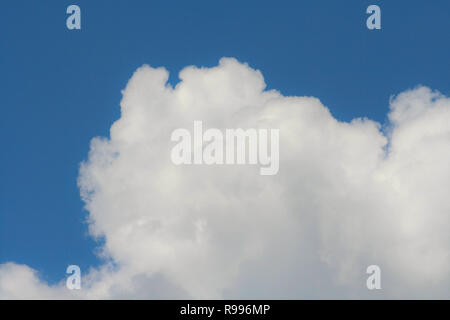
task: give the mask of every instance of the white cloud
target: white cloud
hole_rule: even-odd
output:
[[[180,74],[180,83],[174,88],[167,84],[168,73],[165,69],[143,66],[135,72],[123,93],[121,118],[111,127],[110,139],[93,138],[88,161],[81,166],[79,184],[90,218],[90,229],[93,235],[105,237],[104,254],[114,261],[116,268],[108,266],[92,271],[83,279],[84,289],[75,293],[64,289],[62,284],[50,287],[40,281],[29,267],[8,264],[0,266],[0,298],[18,297],[127,298],[419,298],[450,298],[450,178],[450,99],[425,87],[404,92],[391,99],[387,134],[383,134],[378,123],[365,119],[356,119],[349,123],[336,120],[318,99],[310,97],[285,97],[276,91],[264,91],[265,83],[261,73],[233,59],[223,58],[215,68],[186,67]],[[205,126],[217,128],[280,128],[280,170],[276,176],[260,176],[258,166],[176,166],[170,161],[171,133],[175,128],[191,128],[194,120],[202,120]],[[382,290],[377,293],[365,288],[366,266],[378,264],[382,270]]]

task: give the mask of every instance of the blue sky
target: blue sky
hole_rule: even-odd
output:
[[[0,27],[2,31],[0,57],[2,79],[0,84],[1,104],[0,135],[2,150],[0,161],[0,264],[9,261],[26,264],[40,271],[44,279],[54,282],[64,277],[66,265],[77,264],[83,269],[101,264],[94,252],[97,243],[88,236],[83,207],[76,182],[80,162],[87,158],[90,140],[95,136],[108,136],[110,126],[120,115],[121,91],[134,71],[143,64],[166,67],[171,73],[170,82],[176,84],[178,72],[186,65],[214,66],[222,56],[232,56],[262,71],[269,89],[278,89],[285,95],[318,96],[337,118],[343,120],[364,116],[381,122],[385,121],[390,96],[420,84],[436,89],[447,95],[450,91],[450,44],[448,40],[450,3],[444,0],[428,1],[145,1],[18,1],[4,2],[0,9]],[[80,5],[82,13],[82,31],[66,30],[66,7],[71,4]],[[369,4],[378,4],[382,11],[382,30],[369,31],[366,27],[366,9]]]

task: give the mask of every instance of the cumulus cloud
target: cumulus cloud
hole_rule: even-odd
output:
[[[85,298],[450,298],[450,292],[450,164],[450,99],[426,87],[418,87],[391,98],[388,122],[384,130],[379,123],[366,119],[355,119],[350,122],[339,122],[316,97],[287,97],[274,90],[267,91],[262,73],[232,58],[223,58],[215,68],[187,67],[180,72],[180,82],[174,87],[168,84],[168,72],[163,68],[141,67],[133,75],[123,92],[120,119],[112,125],[109,138],[93,138],[88,158],[80,167],[79,185],[89,216],[89,228],[93,237],[105,237],[102,253],[114,263],[89,272],[83,279],[83,289],[77,292],[64,289],[64,284],[49,286],[42,282],[30,268],[13,264],[0,265],[0,298],[28,297]],[[244,165],[174,165],[171,161],[171,133],[178,128],[192,128],[194,120],[201,120],[206,128],[276,128],[280,134],[280,166],[277,176],[260,176],[258,166]],[[372,264],[380,265],[382,272],[382,290],[374,292],[366,289],[366,267]]]

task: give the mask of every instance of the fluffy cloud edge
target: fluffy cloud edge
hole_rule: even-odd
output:
[[[133,239],[132,232],[121,227],[123,217],[108,206],[115,201],[101,191],[111,181],[115,183],[129,174],[133,175],[130,190],[155,190],[153,185],[139,179],[140,172],[121,168],[116,164],[124,160],[142,169],[141,160],[152,159],[152,152],[143,154],[138,149],[144,144],[161,138],[157,131],[167,132],[167,127],[156,122],[167,117],[170,126],[180,123],[180,117],[203,118],[219,126],[231,123],[240,115],[244,120],[240,124],[255,123],[251,112],[257,110],[258,118],[283,127],[290,135],[283,138],[287,145],[294,146],[294,152],[285,156],[283,165],[292,168],[297,159],[307,169],[291,177],[282,174],[282,182],[269,185],[258,181],[256,185],[289,198],[281,204],[274,198],[262,203],[287,212],[284,222],[291,223],[307,234],[309,228],[318,230],[318,234],[310,234],[311,242],[306,246],[294,245],[298,250],[313,251],[306,256],[323,269],[317,278],[333,272],[330,285],[310,284],[309,289],[335,291],[336,297],[344,292],[347,297],[359,298],[363,291],[355,288],[354,275],[361,272],[361,266],[374,259],[386,266],[388,280],[400,288],[388,288],[387,297],[404,297],[411,288],[424,288],[418,297],[448,297],[449,293],[444,284],[449,281],[449,257],[448,214],[445,193],[445,164],[450,158],[443,146],[448,146],[450,100],[438,92],[422,86],[401,93],[391,99],[387,134],[381,133],[381,124],[365,119],[356,119],[350,122],[337,121],[315,97],[284,97],[276,90],[266,91],[262,73],[231,58],[222,58],[217,67],[209,68],[187,67],[180,72],[181,81],[174,89],[167,84],[168,72],[163,68],[140,67],[134,74],[123,93],[121,118],[111,127],[111,139],[93,139],[89,160],[82,165],[80,173],[81,194],[90,212],[90,229],[93,236],[106,235],[107,242],[103,252],[120,264],[119,271],[107,265],[91,271],[82,279],[87,288],[79,292],[67,290],[62,282],[52,287],[40,280],[37,273],[27,266],[10,263],[0,265],[0,298],[83,298],[94,299],[122,297],[220,297],[255,296],[255,292],[247,291],[244,286],[254,285],[251,273],[241,266],[249,264],[251,270],[258,266],[259,255],[250,254],[273,244],[262,241],[263,233],[256,232],[240,239],[248,246],[236,253],[242,258],[230,257],[231,268],[222,268],[224,281],[217,280],[221,273],[202,274],[217,288],[212,290],[198,283],[199,274],[186,281],[195,263],[184,256],[182,261],[187,262],[187,273],[177,267],[164,252],[158,255],[158,250],[171,250],[170,245],[178,246],[176,253],[200,251],[199,259],[204,259],[204,270],[218,266],[206,261],[211,250],[206,242],[186,247],[173,231],[187,232],[177,224],[188,221],[189,215],[184,216],[159,239],[150,237],[141,230],[153,230],[141,207],[133,208],[134,215],[129,216],[129,228],[135,228],[139,238]],[[321,195],[320,192],[340,191],[340,187],[321,188],[340,183],[346,184],[343,190],[367,197],[364,201],[350,195]],[[282,185],[297,186],[304,192],[308,206],[292,200],[296,195]],[[300,178],[316,179],[319,187],[313,192],[300,188]],[[302,152],[337,157],[336,163],[322,159],[316,167],[314,157],[304,157]],[[291,292],[273,287],[276,297],[302,297],[303,293]],[[155,160],[154,164],[164,174],[177,178],[179,173],[167,169],[167,164]],[[265,212],[264,208],[237,197],[236,205]],[[297,261],[298,255],[278,257],[296,266],[314,269]],[[147,251],[146,244],[160,261],[139,258],[139,253]],[[308,239],[294,237],[295,230],[275,225],[279,233],[284,230],[295,241]],[[158,289],[159,295],[139,287],[138,283],[145,283]],[[218,237],[212,248],[228,249],[223,239]],[[424,181],[443,189],[428,194]],[[305,213],[301,225],[292,213],[298,209]],[[208,219],[205,212],[199,212],[197,228]],[[291,270],[289,275],[303,282],[307,277]],[[115,175],[111,168],[120,169],[116,180],[107,180],[104,175]],[[384,209],[390,213],[398,209],[399,214],[394,217],[377,213]],[[223,232],[240,230],[220,228],[218,220],[213,230]],[[243,185],[251,185],[254,178],[243,175]],[[138,249],[121,246],[124,240],[130,240]],[[416,252],[422,248],[432,248],[419,259]],[[305,143],[293,141],[302,133],[309,140]],[[156,210],[179,209],[162,203]],[[348,214],[338,217],[334,212],[348,208]],[[266,224],[274,223],[269,215],[261,215]],[[432,208],[436,214],[429,216],[423,212]],[[200,186],[192,195],[196,198],[204,186]],[[221,255],[214,255],[218,262],[225,261]],[[220,201],[220,194],[213,191],[212,196]],[[357,194],[360,187],[365,187],[367,192]],[[407,204],[411,196],[416,196],[412,205]],[[153,239],[160,246],[150,245],[148,241]],[[376,236],[381,244],[373,248]],[[186,182],[193,178],[183,172]],[[324,184],[327,172],[332,179]],[[161,184],[169,190],[173,190],[173,186]],[[287,286],[286,278],[278,282]],[[267,251],[273,254],[278,250],[273,248]],[[366,276],[359,273],[358,282]],[[215,173],[207,172],[216,181]],[[393,192],[383,193],[383,187]],[[315,293],[320,298],[328,294]],[[288,244],[280,240],[279,246]],[[403,279],[401,271],[407,269]],[[261,223],[258,228],[268,228]],[[205,207],[212,205],[205,200]],[[159,189],[156,194],[164,196]],[[276,271],[268,269],[269,275]],[[430,230],[423,225],[437,229]],[[233,285],[237,281],[243,285]]]

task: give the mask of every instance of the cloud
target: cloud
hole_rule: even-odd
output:
[[[115,263],[90,272],[83,278],[83,290],[76,292],[63,289],[65,285],[47,286],[28,267],[11,264],[0,265],[0,298],[18,297],[121,298],[450,298],[450,203],[448,196],[450,185],[450,99],[426,87],[418,87],[391,98],[389,118],[385,131],[378,122],[357,118],[350,122],[339,122],[316,97],[287,97],[274,90],[267,91],[262,73],[232,58],[223,58],[215,68],[186,67],[179,75],[181,80],[174,88],[167,83],[169,73],[163,68],[141,67],[133,75],[123,92],[120,119],[112,125],[109,138],[92,139],[88,160],[81,165],[78,184],[89,215],[91,235],[106,239],[101,253]],[[212,128],[277,128],[280,133],[280,163],[278,175],[261,177],[258,166],[247,165],[177,166],[171,162],[171,133],[178,128],[192,128],[194,120],[202,120],[204,126]],[[380,265],[382,272],[382,290],[373,292],[366,289],[366,267],[372,264]]]

